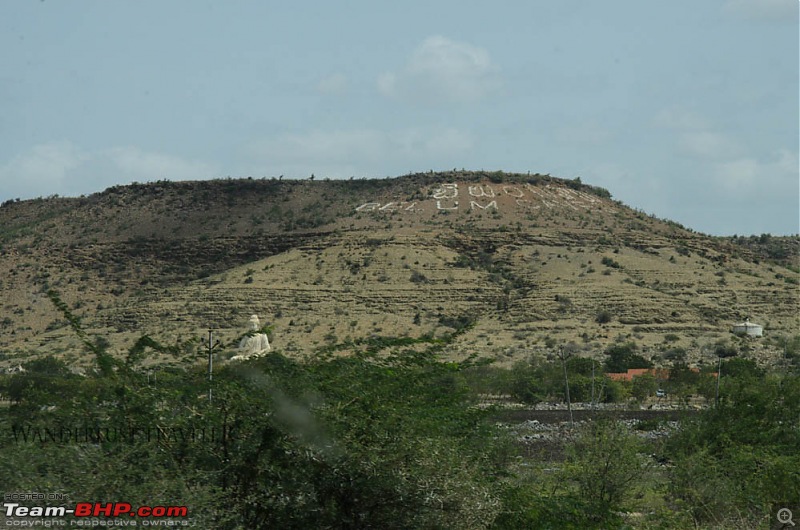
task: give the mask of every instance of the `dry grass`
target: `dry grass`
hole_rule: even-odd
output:
[[[791,335],[800,330],[798,273],[786,267],[766,262],[753,252],[648,216],[552,178],[528,186],[529,177],[471,173],[412,176],[383,181],[323,182],[235,181],[154,184],[117,188],[83,199],[50,199],[17,203],[0,208],[0,351],[7,364],[41,353],[73,354],[78,344],[43,292],[54,287],[91,331],[106,336],[119,351],[145,332],[167,343],[202,338],[210,325],[229,341],[241,334],[251,313],[274,324],[275,348],[301,356],[323,345],[366,336],[415,336],[446,333],[457,317],[476,319],[477,324],[444,354],[456,359],[475,352],[508,363],[536,354],[546,355],[554,344],[575,341],[588,354],[597,354],[616,340],[633,340],[658,361],[669,348],[686,348],[690,362],[708,360],[704,353],[716,340],[730,339],[729,326],[746,316],[766,326],[767,335]],[[441,183],[458,183],[459,210],[439,211],[435,196],[447,195]],[[767,363],[779,354],[763,340],[745,343],[753,356]],[[595,317],[606,310],[612,321],[600,325]],[[454,198],[445,198],[438,206],[455,207]]]

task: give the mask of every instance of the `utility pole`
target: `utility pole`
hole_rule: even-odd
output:
[[[208,400],[210,404],[212,400],[212,390],[211,386],[213,377],[213,333],[212,329],[208,329],[208,380],[209,384],[208,393]]]
[[[715,407],[718,407],[719,403],[719,390],[720,386],[721,368],[721,362],[722,356],[718,354],[718,369],[716,381],[715,398]]]
[[[565,352],[563,345],[561,346],[559,348],[559,355],[558,355],[561,360],[564,374],[565,382],[565,391],[570,420],[570,424],[573,429],[574,425],[573,413],[571,408],[571,404],[567,371],[566,362],[567,358],[572,354]]]

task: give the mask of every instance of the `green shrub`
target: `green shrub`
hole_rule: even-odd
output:
[[[601,264],[611,268],[615,268],[617,269],[621,268],[621,265],[617,262],[611,258],[607,257],[603,257],[601,260]]]
[[[616,373],[626,372],[630,368],[652,368],[653,364],[641,356],[635,353],[636,347],[635,343],[618,344],[610,347],[605,353],[608,357],[605,362],[605,368],[607,372]]]
[[[588,423],[580,433],[576,442],[568,447],[568,456],[564,471],[566,479],[577,484],[580,497],[598,514],[607,514],[620,509],[627,497],[639,487],[650,466],[650,461],[641,454],[644,448],[637,436],[629,432],[624,424],[611,420],[601,420]]]
[[[612,321],[613,317],[612,313],[610,311],[603,309],[605,310],[601,310],[596,314],[595,321],[600,324],[604,324],[608,323]]]

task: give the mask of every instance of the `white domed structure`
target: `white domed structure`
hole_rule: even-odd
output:
[[[744,335],[754,337],[763,337],[763,328],[761,325],[750,322],[748,318],[745,321],[734,325],[732,329],[732,332],[737,335]]]

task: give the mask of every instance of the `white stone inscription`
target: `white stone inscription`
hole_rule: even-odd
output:
[[[441,184],[440,187],[433,191],[433,199],[455,199],[458,195],[458,183],[449,183],[447,184]]]
[[[401,211],[415,211],[417,202],[410,203],[402,202],[390,202],[385,204],[378,202],[367,202],[355,208],[356,212],[369,211],[380,211],[384,212]]]
[[[479,203],[475,201],[470,201],[470,207],[474,210],[475,208],[484,209],[493,208],[497,210],[498,209],[496,201],[493,200],[486,205],[484,206]]]
[[[513,202],[513,206],[530,211],[545,209],[567,208],[576,211],[602,207],[613,208],[613,206],[606,204],[599,198],[580,190],[548,184],[541,186],[526,183],[518,185],[502,185],[476,184],[467,186],[469,210],[498,210]],[[435,206],[435,211],[452,211],[459,210],[459,183],[442,183],[429,192]],[[361,204],[355,208],[356,212],[398,212],[425,211],[427,202],[409,202],[399,201],[383,202],[375,201]],[[503,197],[507,197],[505,202],[500,201]],[[433,205],[427,207],[432,209]]]
[[[494,197],[495,195],[494,191],[491,187],[487,185],[488,186],[469,186],[469,194],[474,197]]]

